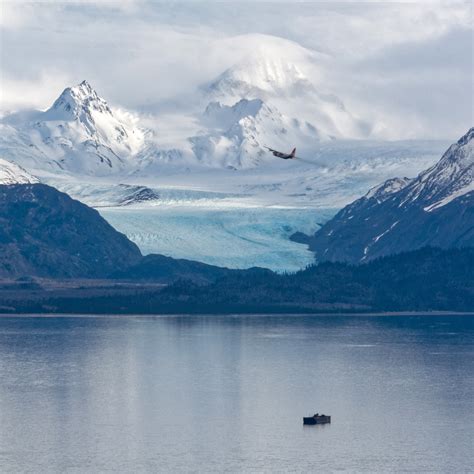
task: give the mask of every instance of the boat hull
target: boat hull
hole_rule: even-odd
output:
[[[329,416],[316,416],[318,417],[312,416],[314,417],[304,417],[303,420],[303,424],[306,425],[326,424],[331,423],[331,417]]]

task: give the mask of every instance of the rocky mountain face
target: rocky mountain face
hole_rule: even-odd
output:
[[[111,226],[94,210],[51,187],[41,184],[15,184],[0,186],[0,277],[41,276],[56,278],[71,278],[104,277],[115,271],[120,271],[138,262],[141,258],[141,254],[137,246]]]
[[[312,236],[305,240],[314,252],[317,260],[361,262],[382,256],[416,249],[426,246],[431,246],[445,248],[474,246],[474,128],[472,128],[448,149],[437,163],[414,179],[400,178],[391,179],[371,190],[364,196],[344,208]],[[300,235],[296,238],[300,241],[304,240]]]

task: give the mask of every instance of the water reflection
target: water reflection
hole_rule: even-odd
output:
[[[474,326],[472,317],[323,317],[297,316],[251,317],[136,317],[62,318],[0,318],[0,463],[3,471],[62,472],[66,470],[95,472],[107,470],[127,472],[166,471],[295,471],[333,470],[465,472],[472,463],[473,340]],[[303,427],[301,417],[317,411],[333,415],[330,427]]]

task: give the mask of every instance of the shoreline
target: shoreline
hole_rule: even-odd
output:
[[[465,317],[474,317],[474,311],[469,312],[451,311],[407,311],[389,312],[329,313],[159,313],[155,314],[145,313],[133,313],[121,314],[113,313],[109,314],[93,313],[0,313],[0,318],[95,318],[128,318],[132,317],[151,318],[200,317],[213,318],[226,317],[230,318],[261,317],[351,317],[359,318],[362,317],[434,317],[444,316]]]

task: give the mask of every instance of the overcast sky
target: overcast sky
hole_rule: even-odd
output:
[[[306,48],[324,53],[330,60],[325,66],[326,88],[340,97],[351,110],[383,118],[394,131],[393,136],[401,138],[457,138],[473,124],[473,35],[471,2],[452,0],[445,2],[424,1],[414,2],[227,2],[89,1],[41,1],[31,2],[0,0],[1,111],[30,107],[47,108],[64,87],[86,79],[112,104],[139,110],[148,104],[190,92],[200,84],[211,79],[254,49],[257,36],[241,36],[255,33],[278,36],[296,42]]]

